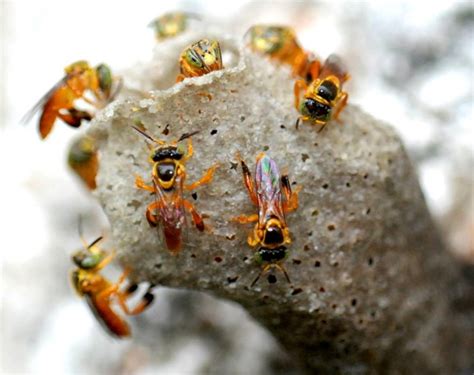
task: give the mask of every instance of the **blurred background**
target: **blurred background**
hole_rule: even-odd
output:
[[[473,132],[474,38],[474,7],[472,1],[345,1],[333,2],[297,1],[174,1],[96,2],[2,0],[0,7],[1,46],[0,167],[3,176],[0,195],[1,271],[1,346],[0,371],[4,373],[59,374],[206,374],[277,374],[298,373],[269,334],[257,326],[238,305],[220,301],[204,294],[160,288],[156,290],[156,300],[151,308],[131,322],[135,334],[131,340],[118,341],[106,336],[83,301],[76,297],[69,284],[70,254],[80,246],[77,225],[79,215],[83,215],[85,238],[91,241],[107,230],[107,222],[96,200],[66,165],[67,149],[78,132],[59,123],[45,142],[40,141],[35,120],[25,126],[19,124],[21,118],[51,86],[62,77],[64,66],[80,59],[87,59],[94,65],[103,61],[119,72],[151,59],[156,42],[152,30],[146,27],[151,19],[167,11],[183,10],[203,15],[203,21],[218,24],[230,35],[240,36],[254,23],[277,23],[293,25],[303,46],[324,58],[332,52],[340,54],[347,62],[352,78],[347,87],[351,103],[394,126],[403,139],[417,169],[428,204],[452,252],[464,262],[474,263],[474,217],[473,196],[474,136]]]

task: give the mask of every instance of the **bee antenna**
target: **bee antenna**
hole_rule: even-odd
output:
[[[182,134],[180,138],[179,138],[177,142],[179,142],[192,136],[200,132],[198,129],[197,131],[189,132],[191,133],[186,133]]]
[[[152,137],[140,129],[132,125],[131,127],[136,131],[149,140],[156,143],[158,142]]]
[[[103,239],[103,236],[101,236],[99,237],[87,246],[87,249],[90,249],[91,248]]]

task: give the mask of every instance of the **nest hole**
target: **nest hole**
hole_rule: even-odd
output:
[[[319,268],[321,266],[321,262],[318,260],[316,260],[314,266],[314,267]]]
[[[212,129],[210,133],[212,135],[213,135],[217,134],[218,130],[216,129]]]
[[[275,284],[277,281],[277,279],[275,275],[271,274],[269,276],[268,274],[267,280],[269,284]]]
[[[219,256],[215,256],[217,257],[214,257],[214,261],[217,263],[221,263],[223,260],[223,258]]]
[[[230,284],[235,283],[239,278],[238,274],[237,276],[229,277],[227,277],[227,282]]]

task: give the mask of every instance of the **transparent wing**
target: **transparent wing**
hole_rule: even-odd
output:
[[[44,94],[38,102],[27,112],[25,114],[20,121],[21,124],[26,124],[30,122],[36,113],[42,110],[44,106],[54,93],[56,91],[62,86],[66,84],[68,77],[67,75],[60,80]]]

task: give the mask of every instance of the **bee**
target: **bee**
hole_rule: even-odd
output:
[[[93,117],[93,113],[89,111],[76,108],[76,100],[81,99],[92,106],[97,109],[103,108],[114,99],[120,90],[122,83],[121,78],[113,77],[110,68],[104,64],[100,64],[93,68],[85,61],[77,61],[65,68],[65,76],[44,95],[38,102],[24,117],[22,121],[29,122],[35,113],[41,111],[39,123],[39,130],[41,138],[45,139],[51,131],[56,120],[58,118],[70,126],[76,128],[80,126],[83,121],[90,121]],[[94,99],[90,99],[86,94],[92,94]]]
[[[96,318],[106,331],[111,335],[118,338],[123,338],[131,335],[130,328],[127,322],[112,307],[112,303],[116,302],[126,315],[137,315],[150,305],[154,298],[153,294],[150,292],[151,286],[143,296],[138,304],[131,310],[127,307],[127,300],[138,288],[137,284],[132,284],[124,291],[120,289],[128,274],[128,270],[124,272],[116,283],[112,283],[99,273],[100,271],[110,263],[114,257],[114,254],[104,251],[97,246],[102,239],[101,236],[89,244],[84,242],[83,248],[73,254],[72,259],[76,267],[71,273],[71,280],[73,287],[80,297],[84,297],[91,310]]]
[[[238,156],[242,167],[243,179],[251,201],[258,209],[258,213],[248,216],[242,215],[232,219],[242,224],[256,222],[253,230],[249,235],[247,241],[249,246],[257,249],[254,255],[255,260],[263,268],[251,285],[255,285],[259,278],[273,268],[279,269],[290,283],[289,277],[282,263],[287,256],[287,247],[291,242],[290,232],[284,215],[298,208],[298,191],[293,192],[287,175],[281,175],[275,161],[264,153],[260,153],[256,159],[255,180],[253,180],[249,169],[245,162]]]
[[[282,63],[290,65],[293,70],[293,74],[302,78],[310,82],[316,77],[320,67],[320,62],[313,54],[304,50],[298,41],[295,32],[291,27],[274,25],[254,25],[246,33],[247,44],[249,48],[255,52],[265,55]]]
[[[191,138],[196,132],[183,134],[178,140],[169,144],[161,140],[154,138],[134,126],[133,128],[157,146],[148,144],[150,150],[149,159],[152,164],[152,185],[146,185],[142,178],[137,176],[135,182],[136,187],[153,193],[155,197],[155,201],[149,204],[146,211],[146,218],[151,227],[156,227],[161,224],[167,248],[174,255],[178,254],[182,246],[182,231],[185,224],[185,210],[190,213],[197,230],[204,231],[205,227],[203,219],[191,202],[183,198],[184,190],[190,191],[210,182],[218,165],[214,164],[201,179],[189,185],[185,185],[186,174],[185,163],[193,154]],[[178,142],[188,139],[187,152]]]
[[[218,41],[214,40],[203,39],[185,48],[181,54],[179,59],[180,73],[177,77],[177,82],[180,82],[188,77],[196,77],[204,75],[214,71],[223,69],[221,49]]]
[[[96,177],[98,169],[98,153],[95,140],[89,136],[82,135],[75,140],[69,149],[68,156],[68,165],[82,180],[86,184],[90,190],[94,190],[96,187]]]
[[[348,97],[348,93],[342,90],[342,85],[351,78],[346,69],[339,56],[333,54],[329,56],[323,65],[315,80],[308,84],[305,80],[297,80],[294,85],[295,107],[301,114],[296,123],[297,128],[301,120],[310,120],[314,123],[322,126],[318,132],[323,130],[327,123],[333,119],[337,120],[340,113],[347,104]],[[302,101],[300,94],[304,92]]]
[[[173,37],[185,31],[188,25],[189,18],[199,18],[198,16],[190,13],[178,12],[168,12],[150,22],[149,27],[153,28],[155,32],[155,36],[158,41]]]

